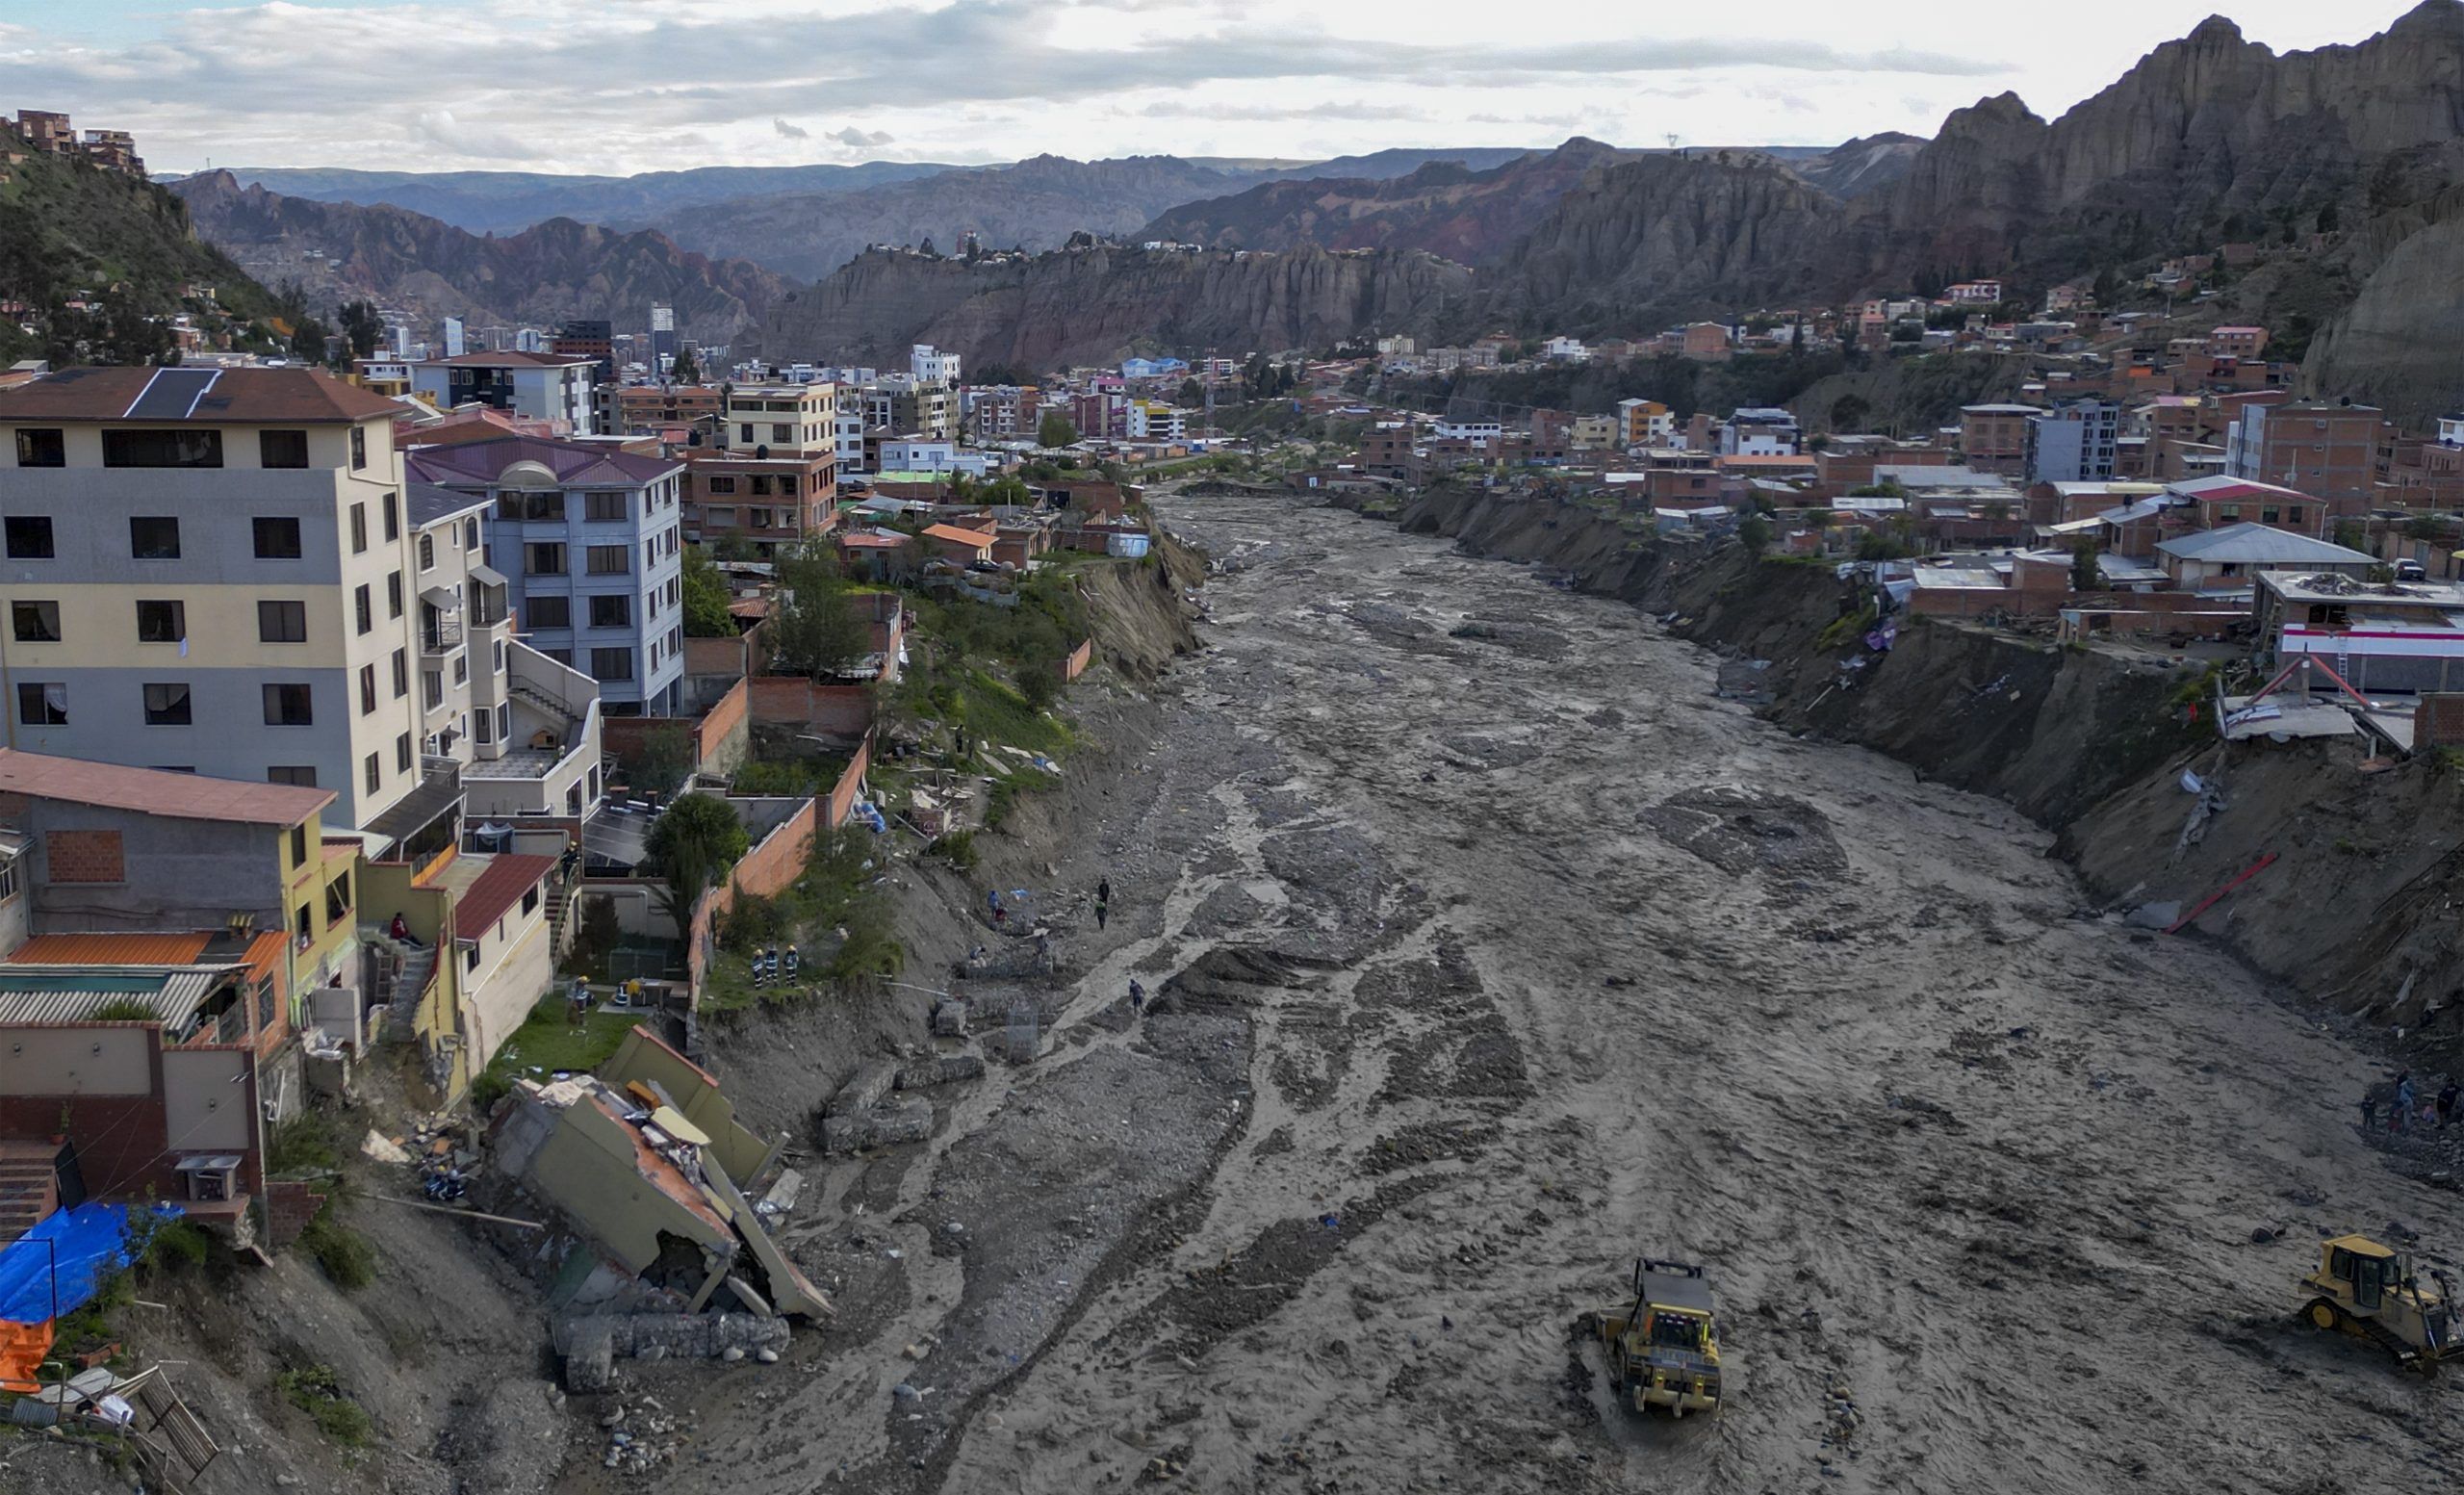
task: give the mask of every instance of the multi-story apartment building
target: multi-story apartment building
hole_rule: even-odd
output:
[[[927,440],[951,440],[957,435],[957,398],[948,386],[916,380],[911,375],[890,374],[862,392],[866,429]]]
[[[680,584],[682,463],[569,442],[512,437],[413,451],[408,463],[414,478],[487,499],[494,510],[485,531],[493,571],[505,581],[512,611],[525,640],[552,661],[580,671],[599,683],[600,710],[609,715],[670,714],[676,708],[682,672]]]
[[[447,408],[474,402],[521,416],[549,421],[563,435],[592,431],[597,365],[593,358],[521,351],[485,351],[407,363],[412,391]]]
[[[2338,514],[2355,513],[2374,494],[2385,439],[2383,413],[2376,407],[2311,401],[2295,401],[2272,405],[2246,403],[2226,432],[2224,474],[2238,478],[2284,485],[2339,504]]]
[[[1663,402],[1636,398],[1620,400],[1617,406],[1618,430],[1615,444],[1626,447],[1662,448],[1672,445],[1675,437],[1675,420],[1670,407]]]
[[[452,845],[465,806],[464,767],[501,757],[512,684],[531,675],[574,690],[547,663],[509,638],[505,580],[479,564],[482,513],[474,502],[408,485],[393,438],[394,403],[307,370],[113,369],[67,370],[0,394],[0,596],[10,614],[0,652],[12,687],[6,704],[9,746],[57,756],[332,789],[331,821],[416,853]],[[558,763],[525,758],[467,801],[476,813],[506,813],[540,797],[526,774],[564,781],[597,768],[596,717],[584,690],[560,727]]]
[[[616,395],[617,434],[626,434],[706,423],[714,429],[722,406],[720,390],[707,385],[640,385],[624,387]]]
[[[2031,483],[2108,481],[2115,477],[2121,408],[2109,401],[2087,400],[2066,402],[2028,418],[2027,479]]]
[[[987,386],[967,389],[964,396],[966,427],[974,440],[981,442],[1033,439],[1040,421],[1040,392],[1036,386]]]
[[[1962,407],[1960,448],[1969,469],[2015,477],[2025,473],[2030,420],[2041,412],[2036,406],[2013,403],[1989,403]]]
[[[1179,407],[1164,401],[1145,400],[1131,400],[1126,412],[1126,432],[1128,439],[1158,441],[1179,440],[1185,435],[1185,414]]]
[[[712,543],[732,535],[740,537],[767,559],[781,547],[827,534],[834,523],[842,406],[834,383],[734,385],[720,417],[722,447],[688,452],[683,496],[685,538],[695,543]]]
[[[911,354],[911,374],[917,382],[950,388],[958,386],[962,380],[962,359],[959,353],[941,351],[933,345],[912,345]]]

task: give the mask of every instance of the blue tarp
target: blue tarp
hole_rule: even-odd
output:
[[[38,1325],[82,1306],[95,1296],[99,1282],[110,1271],[129,1265],[129,1208],[125,1204],[90,1202],[69,1210],[56,1211],[0,1252],[0,1321]],[[176,1218],[181,1212],[176,1205],[156,1205],[155,1212],[162,1219]]]

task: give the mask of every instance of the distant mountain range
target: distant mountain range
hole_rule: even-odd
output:
[[[559,218],[508,236],[482,236],[398,207],[314,201],[241,185],[230,172],[216,171],[175,184],[199,233],[267,286],[297,285],[311,305],[326,311],[343,299],[368,296],[390,304],[411,303],[433,317],[457,316],[475,324],[494,322],[553,325],[572,317],[645,320],[651,304],[674,307],[680,333],[703,342],[726,345],[756,327],[774,303],[793,291],[791,281],[743,260],[712,260],[647,230],[624,232]]]

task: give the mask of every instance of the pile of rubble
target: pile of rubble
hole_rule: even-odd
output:
[[[645,1473],[657,1465],[674,1463],[679,1451],[680,1418],[667,1414],[656,1398],[644,1396],[636,1407],[616,1404],[599,1422],[608,1440],[603,1462],[603,1468],[636,1474]]]
[[[820,1125],[820,1147],[825,1153],[848,1153],[878,1146],[921,1142],[929,1138],[934,1121],[934,1102],[919,1093],[945,1084],[980,1078],[986,1070],[981,1053],[920,1047],[905,1062],[876,1060],[864,1063],[824,1106]]]

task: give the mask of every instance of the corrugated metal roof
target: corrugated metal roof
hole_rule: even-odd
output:
[[[336,799],[332,790],[230,780],[0,749],[0,790],[45,798],[121,809],[155,815],[288,827],[301,822]]]
[[[108,934],[54,934],[34,937],[6,957],[8,965],[87,966],[184,966],[195,963],[213,938],[205,932],[181,933]]]
[[[83,972],[64,967],[0,971],[0,1024],[92,1021],[93,1014],[111,1003],[134,1001],[146,1005],[165,1025],[178,1026],[191,1018],[224,978],[228,967],[204,967],[180,969],[167,974]]]
[[[2211,530],[2200,531],[2161,542],[2157,549],[2176,557],[2224,563],[2294,565],[2373,564],[2374,558],[2363,553],[2261,524],[2246,522]]]
[[[482,872],[462,892],[454,904],[454,924],[457,940],[477,940],[484,928],[505,914],[529,890],[555,869],[557,863],[554,858],[531,855],[500,855],[493,858]]]

